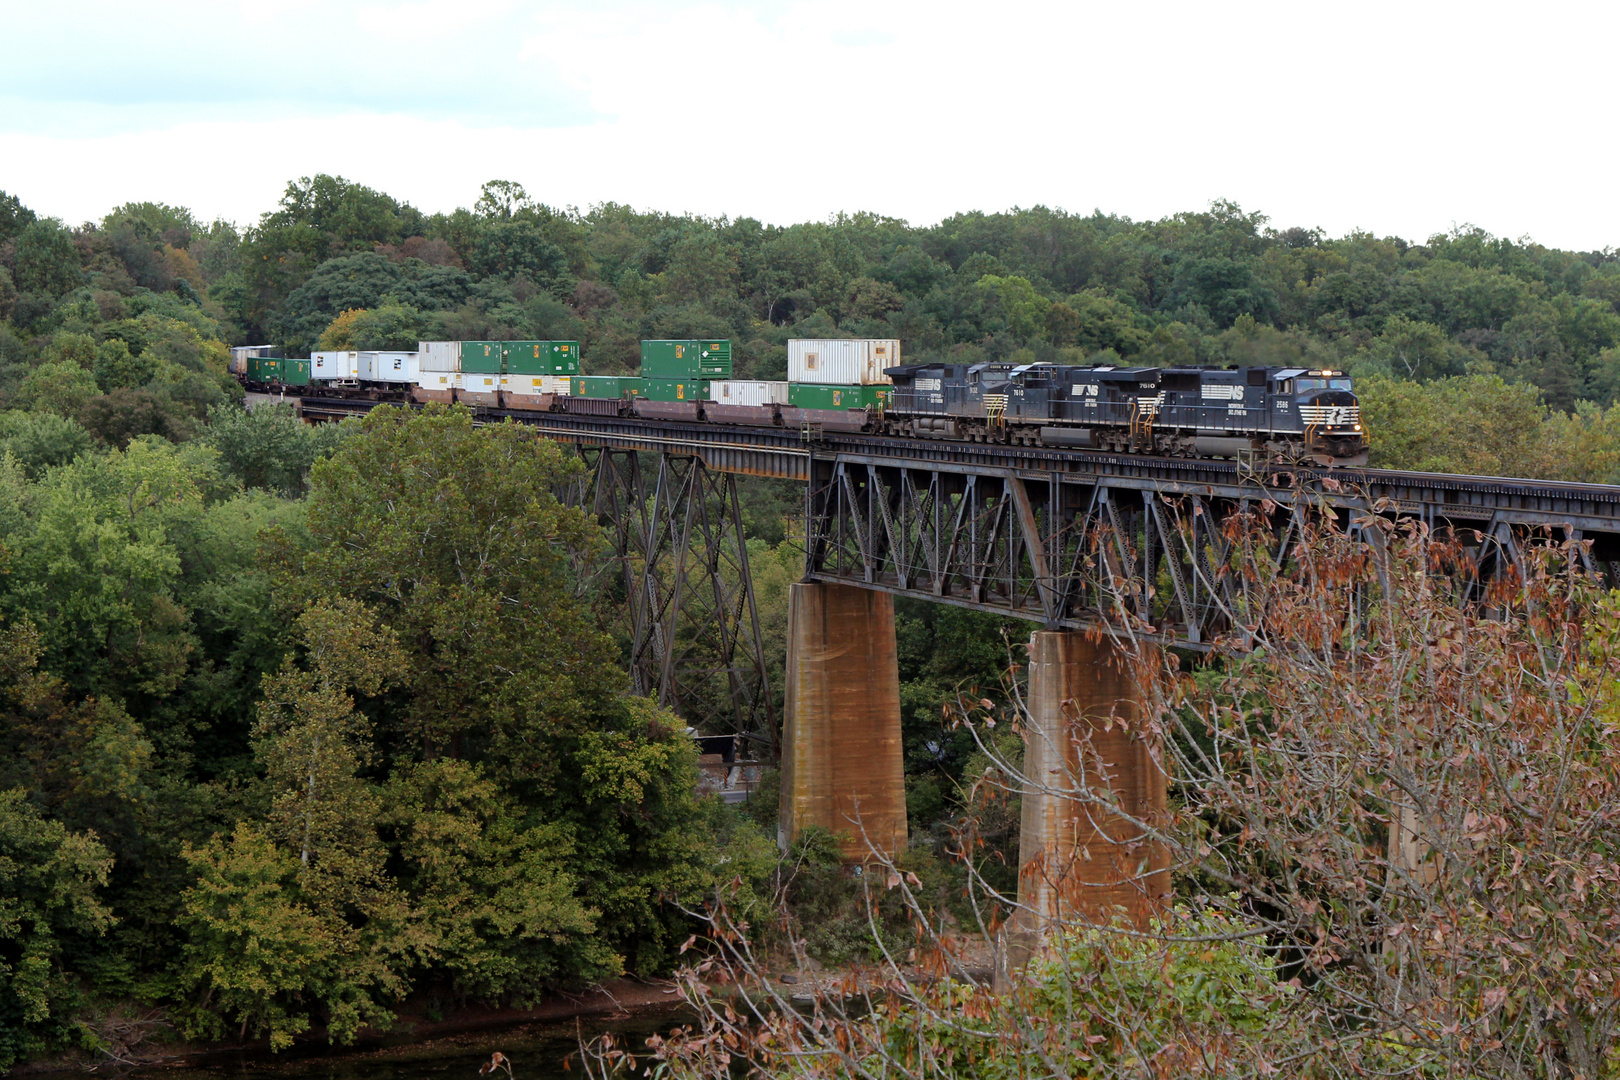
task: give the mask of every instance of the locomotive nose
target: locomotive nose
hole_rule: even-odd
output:
[[[1307,395],[1300,405],[1300,416],[1306,423],[1329,429],[1361,431],[1361,423],[1358,398],[1352,392],[1340,390],[1328,390]]]

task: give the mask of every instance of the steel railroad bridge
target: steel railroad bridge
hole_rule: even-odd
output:
[[[1620,568],[1620,486],[1378,470],[1253,466],[1228,460],[1155,458],[1057,448],[1029,447],[490,409],[476,409],[480,421],[512,420],[579,448],[607,481],[604,460],[651,453],[663,463],[657,476],[623,493],[680,502],[666,487],[695,468],[715,477],[746,475],[807,482],[805,580],[840,583],[1026,619],[1050,629],[1083,629],[1094,625],[1098,590],[1124,579],[1169,580],[1157,599],[1140,598],[1135,612],[1165,643],[1201,650],[1221,628],[1222,521],[1235,509],[1264,512],[1271,519],[1279,554],[1305,518],[1330,515],[1352,533],[1369,514],[1417,519],[1436,532],[1449,530],[1476,551],[1483,574],[1519,560],[1522,543],[1531,538],[1590,540],[1587,556],[1597,569]],[[314,399],[303,404],[306,418],[327,418],[367,410],[371,402]],[[597,501],[611,493],[597,483]]]
[[[738,732],[757,734],[783,764],[783,839],[814,823],[850,835],[848,857],[900,849],[906,844],[893,596],[941,602],[1031,621],[1026,770],[1053,763],[1109,785],[1126,814],[1116,819],[1049,793],[1025,792],[1020,895],[1028,898],[1036,923],[1079,909],[1105,912],[1122,903],[1145,919],[1165,893],[1164,867],[1142,868],[1142,838],[1122,822],[1147,820],[1164,808],[1165,788],[1156,760],[1126,725],[1102,723],[1086,729],[1087,765],[1080,765],[1075,717],[1131,714],[1135,694],[1105,635],[1082,633],[1127,615],[1137,636],[1193,652],[1240,628],[1233,615],[1246,609],[1223,525],[1235,511],[1263,524],[1266,549],[1281,563],[1305,524],[1328,520],[1377,544],[1376,517],[1415,520],[1469,548],[1478,584],[1522,560],[1527,542],[1576,540],[1575,555],[1614,580],[1620,564],[1620,486],[1362,469],[1326,469],[793,430],[476,408],[481,423],[509,419],[577,448],[590,469],[566,497],[595,510],[614,536],[633,625],[630,666],[638,689],[710,725],[726,717]],[[805,575],[791,593],[781,747],[737,501],[737,475],[805,482]],[[370,409],[369,401],[304,399],[307,420],[331,419]],[[1096,760],[1108,762],[1107,776],[1090,776]]]

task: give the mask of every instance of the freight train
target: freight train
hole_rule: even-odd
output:
[[[901,363],[898,340],[791,340],[788,381],[733,380],[730,341],[643,341],[641,376],[581,375],[578,342],[422,342],[416,352],[313,353],[309,360],[284,359],[259,346],[234,350],[233,367],[249,389],[366,397],[382,401],[457,401],[484,408],[644,418],[731,425],[807,428],[913,438],[1064,447],[1156,456],[1238,458],[1349,467],[1366,464],[1369,441],[1350,378],[1341,371],[1282,367],[1147,367],[990,363]]]

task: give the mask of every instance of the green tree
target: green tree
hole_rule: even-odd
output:
[[[93,836],[70,832],[60,824],[42,818],[21,789],[0,792],[0,964],[0,1069],[63,1044],[91,1042],[74,1022],[77,1002],[72,973],[63,967],[64,945],[72,938],[93,938],[104,933],[112,922],[111,913],[98,898],[95,890],[106,883],[111,860]],[[0,677],[15,659],[17,627],[0,629]]]
[[[1030,281],[1020,276],[1001,277],[994,275],[985,275],[976,281],[976,287],[987,295],[998,306],[1009,330],[1021,340],[1028,340],[1044,334],[1047,315],[1052,305],[1051,301],[1038,293]]]
[[[19,403],[35,410],[49,412],[62,417],[76,417],[90,400],[100,393],[93,373],[72,360],[40,364],[22,382],[18,390],[17,398]]]
[[[1383,332],[1369,343],[1357,358],[1357,372],[1382,372],[1404,379],[1427,380],[1464,374],[1468,363],[1483,358],[1477,353],[1453,342],[1440,327],[1394,315],[1386,322]]]
[[[1218,256],[1186,259],[1178,265],[1166,302],[1168,306],[1197,305],[1209,314],[1217,326],[1224,329],[1233,325],[1240,316],[1248,315],[1260,322],[1271,323],[1279,316],[1279,306],[1276,294],[1256,278],[1253,267],[1248,261]]]
[[[23,205],[16,196],[0,191],[0,244],[13,239],[36,220],[35,214]]]
[[[407,304],[386,301],[376,307],[359,312],[350,325],[353,348],[369,350],[403,350],[414,351],[429,330],[429,321],[423,312]]]
[[[1358,386],[1363,418],[1371,435],[1371,463],[1376,467],[1479,475],[1546,476],[1548,447],[1540,433],[1547,411],[1535,386],[1509,383],[1497,376],[1476,375],[1447,378],[1423,384],[1385,378],[1363,379]]]
[[[27,224],[16,237],[15,264],[12,275],[18,290],[56,298],[78,287],[83,279],[79,256],[74,246],[71,233],[54,219],[38,219]]]
[[[127,343],[119,338],[108,338],[97,347],[93,371],[97,386],[104,392],[116,389],[132,389],[149,383],[157,374],[157,359],[155,355],[136,356],[132,354]]]
[[[426,943],[414,928],[407,902],[385,871],[386,851],[377,836],[380,799],[358,774],[373,758],[369,720],[356,710],[352,692],[373,697],[402,675],[404,660],[394,636],[358,603],[341,599],[311,606],[297,621],[305,662],[268,676],[253,739],[272,804],[263,828],[242,824],[228,841],[218,836],[204,849],[186,849],[200,879],[185,895],[183,922],[190,930],[182,979],[215,1007],[190,1012],[193,1031],[218,1035],[223,1017],[268,1035],[273,1049],[283,1049],[319,1015],[333,1041],[349,1042],[365,1025],[386,1026],[393,1016],[383,1003],[404,996],[412,954]]]
[[[622,973],[623,959],[596,933],[599,911],[580,898],[584,885],[572,869],[577,857],[571,830],[560,821],[531,821],[524,807],[474,763],[442,758],[405,766],[390,777],[382,819],[402,863],[401,883],[411,896],[438,963],[447,969],[458,992],[486,999],[532,1003],[555,984],[595,981]]]
[[[107,455],[82,455],[49,473],[33,497],[28,530],[8,542],[17,583],[10,588],[11,602],[44,630],[46,667],[66,679],[75,692],[149,701],[170,694],[183,679],[194,644],[185,610],[176,602],[175,589],[183,566],[174,538],[201,518],[206,488],[217,481],[217,466],[206,452],[185,451],[149,436]]]
[[[372,606],[408,652],[407,673],[387,717],[387,736],[398,751],[425,762],[447,757],[476,763],[522,810],[524,828],[510,832],[516,843],[538,825],[559,826],[572,845],[571,863],[584,907],[599,910],[596,937],[635,970],[650,971],[665,963],[682,918],[664,897],[703,892],[707,880],[693,802],[693,747],[668,717],[627,697],[612,642],[597,626],[569,579],[570,561],[594,551],[601,534],[584,512],[561,505],[551,492],[579,469],[557,445],[513,424],[476,428],[467,410],[433,407],[418,414],[384,407],[367,414],[360,433],[313,470],[307,520],[315,545],[308,553],[285,548],[282,593],[295,605],[319,597],[347,596]],[[601,963],[595,944],[576,934],[568,946],[578,955],[559,969],[576,973]],[[559,853],[569,848],[545,840],[538,849]]]
[[[216,406],[208,412],[209,427],[204,441],[219,453],[222,466],[247,487],[289,494],[301,494],[313,464],[331,453],[354,429],[349,424],[305,425],[291,405],[268,403],[249,409],[233,406]]]
[[[38,479],[49,467],[65,464],[94,447],[94,442],[89,433],[78,423],[49,412],[29,412],[15,410],[0,413],[0,455],[13,454],[31,479]]]
[[[493,221],[482,227],[468,263],[475,273],[482,275],[524,275],[561,296],[572,291],[574,280],[569,271],[566,253],[546,236],[545,229],[537,222],[526,218]]]

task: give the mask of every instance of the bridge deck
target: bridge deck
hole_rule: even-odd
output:
[[[809,443],[800,431],[778,427],[759,428],[476,408],[480,421],[510,420],[532,426],[552,438],[585,446],[696,456],[714,471],[805,481],[811,479],[812,463],[823,468],[836,461],[879,468],[1023,478],[1216,499],[1292,501],[1295,493],[1306,490],[1314,502],[1346,510],[1380,509],[1458,526],[1508,524],[1559,529],[1616,546],[1603,557],[1620,557],[1620,486],[1371,469],[1249,468],[1229,460],[1158,458],[1047,447],[1023,447],[826,432]],[[374,403],[356,400],[305,398],[302,412],[310,419],[333,419],[368,411]]]

